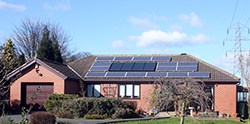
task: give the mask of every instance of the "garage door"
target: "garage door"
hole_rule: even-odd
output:
[[[36,97],[34,101],[35,105],[35,108],[38,109],[44,109],[44,104],[47,99],[48,95],[53,94],[53,83],[45,83],[41,84],[33,83],[26,83],[22,84],[22,97],[23,95],[22,101],[24,104],[22,105],[27,105],[31,103],[32,102],[30,98],[36,93],[38,87],[40,87],[40,89],[37,96]]]

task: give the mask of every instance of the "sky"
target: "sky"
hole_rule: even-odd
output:
[[[92,54],[177,54],[186,53],[197,57],[207,62],[232,73],[233,71],[233,52],[234,36],[235,30],[234,26],[239,23],[250,27],[248,21],[250,17],[249,9],[250,1],[246,0],[166,0],[0,0],[0,39],[3,44],[7,39],[14,37],[14,29],[21,24],[21,20],[28,18],[34,20],[50,21],[61,25],[66,33],[71,36],[70,48],[77,52],[89,52]],[[242,43],[245,49],[249,49],[249,43]],[[241,32],[247,32],[246,28]],[[225,41],[225,45],[223,47],[223,41]],[[249,36],[247,33],[243,35]]]

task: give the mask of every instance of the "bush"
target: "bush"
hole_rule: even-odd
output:
[[[33,124],[54,124],[56,123],[56,119],[55,115],[52,114],[48,112],[35,112],[31,114],[30,117],[30,123]]]
[[[58,112],[57,115],[59,118],[64,118],[73,119],[74,117],[74,115],[69,111],[61,111],[63,112]]]
[[[13,122],[15,121],[10,118],[5,116],[4,116],[2,117],[0,117],[0,124],[16,124]]]
[[[75,117],[81,118],[85,116],[85,114],[89,113],[94,114],[102,115],[107,114],[108,117],[110,117],[115,113],[116,109],[121,108],[125,108],[126,106],[124,102],[120,99],[114,98],[98,98],[82,97],[84,98],[79,98],[77,99],[64,101],[62,104],[62,107],[64,111],[71,111]]]
[[[105,114],[106,115],[93,114],[87,114],[83,117],[86,119],[105,119],[109,117]]]
[[[140,116],[131,109],[127,108],[126,109],[124,108],[120,108],[111,116],[114,118],[123,118],[121,119],[128,118],[140,118]]]
[[[56,114],[59,112],[60,112],[62,104],[63,101],[71,99],[74,99],[79,97],[78,95],[68,94],[51,94],[53,95],[49,95],[49,96],[45,103],[45,109],[49,112]]]

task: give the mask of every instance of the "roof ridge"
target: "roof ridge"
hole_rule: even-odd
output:
[[[105,56],[173,56],[182,55],[180,54],[93,54],[93,56],[98,56],[96,57]]]
[[[69,66],[71,65],[67,65],[70,70],[71,70],[78,76],[83,80],[83,77],[71,67]]]
[[[64,65],[67,66],[67,64],[62,63],[51,60],[45,58],[37,57],[35,58],[43,61],[46,61],[51,63]]]
[[[211,64],[209,64],[209,63],[194,56],[188,54],[186,55],[196,60],[197,61],[201,62],[202,63],[215,69],[219,71],[224,74],[226,74],[226,75],[231,77],[237,80],[239,80],[241,79],[237,77],[230,73],[226,71]]]
[[[37,61],[39,61],[46,65],[50,68],[53,69],[53,70],[67,78],[67,76],[62,73],[49,65],[42,61],[41,59],[37,58]],[[65,65],[64,63],[63,65]],[[67,65],[66,64],[66,66],[67,66]]]

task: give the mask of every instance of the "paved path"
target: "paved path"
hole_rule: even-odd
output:
[[[71,124],[100,124],[115,123],[121,122],[134,121],[150,120],[160,119],[171,118],[169,117],[152,117],[148,118],[140,118],[126,119],[122,119],[106,120],[90,120],[82,119],[84,120],[78,119],[71,119],[57,118],[57,122],[60,122],[67,123],[67,122]],[[16,122],[20,122],[22,120],[21,115],[11,115],[6,117],[9,117],[15,121]]]

